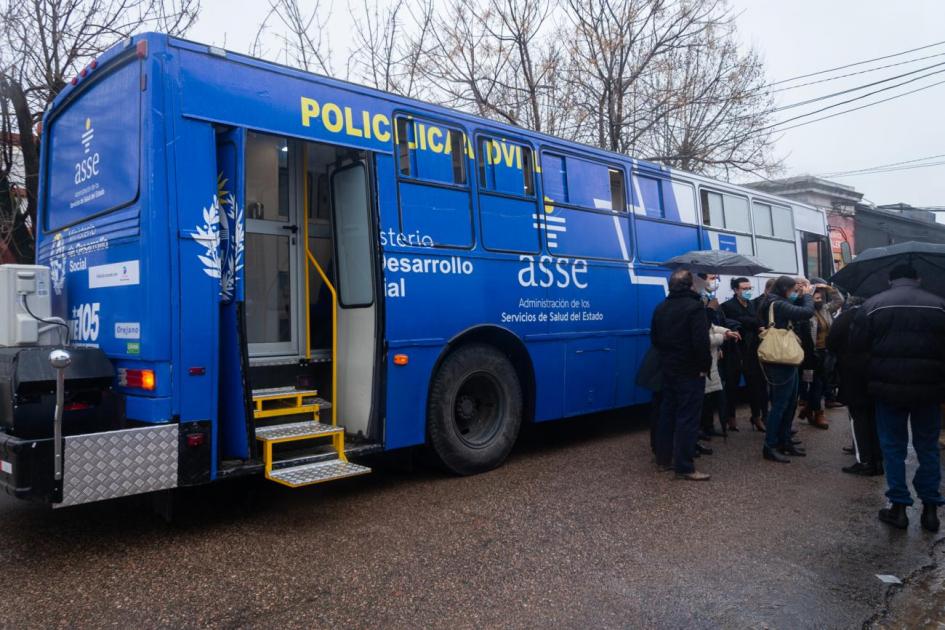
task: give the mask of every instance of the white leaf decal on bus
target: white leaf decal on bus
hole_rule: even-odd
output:
[[[214,194],[210,206],[203,209],[203,226],[196,226],[192,238],[204,248],[204,252],[197,256],[203,265],[203,271],[210,277],[220,279],[220,295],[224,303],[232,301],[239,275],[243,268],[244,238],[243,211],[239,208],[233,195],[229,194],[221,200]]]

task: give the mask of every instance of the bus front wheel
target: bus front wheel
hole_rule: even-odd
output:
[[[428,433],[430,443],[438,459],[451,472],[461,475],[475,474],[495,468],[505,460],[517,439],[522,417],[522,393],[517,373],[506,356],[494,347],[480,343],[460,347],[445,358],[432,380],[428,408]]]

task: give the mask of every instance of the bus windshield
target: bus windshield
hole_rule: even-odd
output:
[[[59,229],[134,201],[138,194],[140,127],[140,64],[133,60],[100,78],[77,98],[67,105],[65,110],[53,119],[50,127],[45,229],[49,231]]]

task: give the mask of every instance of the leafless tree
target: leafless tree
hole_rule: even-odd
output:
[[[34,254],[33,226],[36,218],[39,159],[38,142],[34,130],[45,109],[73,76],[92,59],[121,39],[139,31],[158,30],[175,35],[185,33],[197,18],[201,0],[0,0],[0,97],[6,104],[1,111],[10,118],[10,127],[17,133],[24,174],[22,185],[27,195],[27,210],[26,214],[14,213],[10,246],[20,261],[32,261]]]
[[[319,0],[307,4],[307,8],[302,7],[299,0],[269,0],[269,11],[258,29],[255,40],[250,50],[251,54],[261,57],[268,57],[309,72],[316,72],[328,75],[333,75],[332,56],[327,30],[331,18],[332,8],[330,2],[326,4]],[[271,51],[263,44],[269,35],[279,42],[279,48]]]
[[[538,0],[454,0],[436,14],[430,34],[430,45],[425,47],[423,67],[431,81],[440,87],[442,102],[513,124],[553,133],[567,104],[554,98],[562,93],[558,81],[562,63],[560,47],[554,40],[556,30],[553,17],[556,12],[555,4]]]
[[[351,13],[356,16],[349,62],[352,79],[374,88],[414,98],[431,98],[431,85],[425,79],[425,71],[421,68],[425,43],[431,30],[434,11],[432,0],[425,0],[408,7],[405,0],[397,0],[384,8],[369,0],[363,0],[359,6],[348,6]]]
[[[670,95],[671,100],[664,105],[665,112],[641,139],[641,152],[644,157],[678,168],[730,178],[741,173],[774,173],[780,168],[780,162],[772,153],[772,130],[764,131],[772,121],[774,100],[765,89],[764,65],[755,51],[740,51],[731,23],[720,22],[700,34],[700,45],[672,50],[647,80],[647,91]]]

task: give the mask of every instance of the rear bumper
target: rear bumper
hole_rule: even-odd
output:
[[[62,506],[74,505],[174,488],[178,485],[178,459],[179,426],[172,424],[68,436],[63,439],[63,479],[59,482],[54,480],[53,439],[22,439],[0,432],[0,488],[18,498]]]
[[[53,466],[53,439],[22,439],[0,432],[0,487],[5,492],[20,499],[31,500],[49,504],[61,502],[62,497],[62,485],[54,481]]]

